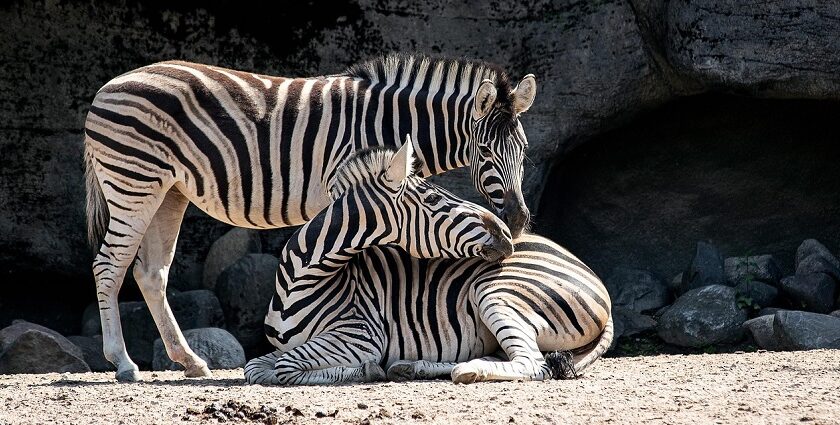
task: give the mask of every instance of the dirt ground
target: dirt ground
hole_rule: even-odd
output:
[[[26,375],[0,375],[0,424],[43,423],[108,424],[218,422],[251,423],[564,423],[573,424],[608,423],[680,423],[696,425],[715,423],[783,423],[840,424],[840,350],[820,350],[806,352],[767,352],[701,355],[665,355],[645,357],[605,358],[595,364],[582,379],[567,381],[492,383],[458,385],[443,381],[383,383],[329,387],[267,387],[243,385],[242,370],[215,371],[212,379],[184,379],[180,372],[142,372],[143,382],[119,385],[106,373]]]

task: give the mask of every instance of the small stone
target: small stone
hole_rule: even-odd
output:
[[[840,318],[840,310],[836,310],[830,313],[831,316]]]
[[[824,259],[835,268],[840,269],[840,261],[821,243],[815,239],[807,239],[801,243],[796,252],[795,261],[797,265],[805,260],[805,258],[815,255]]]
[[[360,409],[368,409],[369,406],[367,404],[360,402],[358,403],[357,404],[357,408]]]

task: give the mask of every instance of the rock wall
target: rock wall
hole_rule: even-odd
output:
[[[743,7],[738,1],[632,0],[491,2],[417,2],[357,0],[326,8],[311,1],[286,10],[260,10],[257,2],[230,2],[89,0],[11,1],[0,4],[0,149],[4,161],[0,177],[0,325],[33,309],[28,283],[43,285],[42,300],[54,297],[47,311],[75,311],[95,294],[89,270],[90,254],[84,240],[81,128],[88,105],[97,89],[112,77],[139,66],[165,59],[184,59],[278,75],[313,75],[337,72],[356,61],[372,55],[395,50],[478,58],[498,63],[516,77],[534,72],[540,85],[535,106],[522,118],[531,144],[525,182],[528,202],[536,208],[551,165],[578,145],[676,97],[712,90],[732,90],[764,97],[838,98],[838,76],[840,5],[834,2],[781,0]],[[183,290],[199,287],[201,264],[212,242],[228,229],[193,209],[187,213],[172,274],[173,285]],[[476,199],[463,169],[438,179],[457,193]],[[264,232],[263,250],[270,253],[278,247],[288,231]],[[554,211],[542,210],[540,216],[550,216]],[[128,288],[127,298],[138,296]]]

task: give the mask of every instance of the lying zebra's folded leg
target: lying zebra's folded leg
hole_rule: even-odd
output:
[[[387,374],[388,380],[395,381],[402,381],[432,379],[448,378],[457,363],[451,362],[432,362],[423,360],[415,361],[400,360],[395,362],[388,367]]]
[[[250,361],[246,367],[246,383],[289,385],[316,385],[367,382],[385,380],[385,373],[378,363],[380,359],[379,353],[365,351],[343,339],[346,335],[329,332],[320,335],[291,350],[281,354],[277,352]]]
[[[489,303],[483,310],[482,320],[489,328],[496,338],[509,361],[489,361],[485,359],[478,359],[456,365],[451,374],[453,381],[457,383],[469,383],[482,381],[543,380],[552,376],[548,366],[537,344],[536,336],[528,323],[523,323],[512,307],[506,303],[500,303],[488,296],[483,301]]]
[[[450,379],[453,368],[459,363],[455,362],[433,362],[424,360],[414,361],[401,360],[393,363],[387,370],[387,379],[394,381],[423,380],[426,379]],[[506,355],[502,352],[498,352],[493,355],[480,358],[486,361],[501,361]]]

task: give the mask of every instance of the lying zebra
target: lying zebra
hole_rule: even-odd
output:
[[[415,175],[410,167],[413,162],[412,144],[407,142],[396,154],[392,149],[362,150],[345,160],[330,187],[333,203],[293,235],[283,250],[277,276],[276,289],[265,322],[266,335],[279,351],[251,360],[245,368],[246,382],[264,384],[322,384],[373,381],[384,378],[383,365],[392,379],[451,377],[456,382],[527,379],[535,380],[574,376],[604,353],[612,341],[612,321],[609,295],[596,275],[569,252],[541,236],[525,235],[517,240],[513,255],[508,229],[486,209],[459,199]],[[484,357],[500,348],[509,361]],[[563,351],[563,355],[543,356],[542,352]]]

